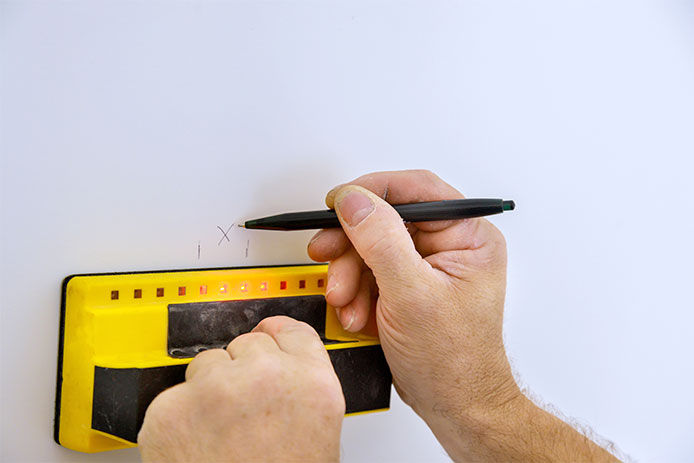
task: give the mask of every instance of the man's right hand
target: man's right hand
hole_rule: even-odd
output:
[[[327,206],[336,210],[343,229],[321,230],[308,245],[309,256],[318,261],[330,261],[326,291],[327,302],[335,307],[345,330],[377,333],[393,375],[394,384],[401,397],[424,419],[453,458],[471,460],[525,460],[545,457],[559,459],[567,454],[550,452],[542,445],[534,447],[534,434],[552,433],[552,437],[580,441],[577,448],[571,447],[571,459],[608,454],[581,436],[561,421],[537,408],[524,397],[515,383],[503,345],[502,327],[506,277],[506,250],[504,237],[490,222],[481,218],[450,221],[405,224],[389,203],[396,204],[463,198],[462,194],[429,171],[403,171],[368,174],[330,191],[326,199]],[[532,435],[524,436],[521,428],[533,429],[528,420],[538,425]]]

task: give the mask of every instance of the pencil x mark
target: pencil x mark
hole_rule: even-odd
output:
[[[219,226],[217,226],[217,227],[223,235],[221,239],[219,240],[218,245],[219,247],[224,240],[225,238],[229,243],[230,241],[228,234],[234,225],[233,222],[226,230],[226,231]]]

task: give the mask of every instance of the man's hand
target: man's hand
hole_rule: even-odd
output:
[[[186,381],[161,393],[148,407],[138,440],[143,462],[156,462],[338,461],[341,426],[345,411],[345,403],[341,387],[323,344],[315,331],[308,325],[283,316],[264,318],[252,332],[236,337],[225,350],[215,349],[199,353],[186,369]]]
[[[309,242],[308,253],[316,261],[330,261],[326,291],[327,302],[337,308],[339,320],[347,330],[377,333],[393,375],[394,385],[401,396],[427,423],[453,459],[506,461],[555,459],[585,460],[610,456],[559,420],[536,407],[523,396],[514,380],[503,345],[502,328],[506,278],[506,250],[504,237],[489,221],[480,218],[461,220],[405,224],[389,203],[396,204],[464,198],[459,192],[428,171],[403,171],[369,174],[334,189],[327,195],[326,204],[337,211],[343,229],[322,230]]]

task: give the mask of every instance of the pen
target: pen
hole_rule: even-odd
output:
[[[406,222],[414,222],[461,219],[485,216],[501,213],[516,208],[513,200],[491,199],[481,199],[475,198],[437,201],[395,205],[393,207]],[[248,229],[283,230],[300,230],[326,228],[336,228],[341,226],[335,210],[330,209],[326,210],[285,213],[247,221],[239,226]]]

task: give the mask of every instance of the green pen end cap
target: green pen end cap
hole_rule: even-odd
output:
[[[515,202],[512,200],[506,200],[502,201],[502,207],[504,211],[514,210],[515,208]]]

